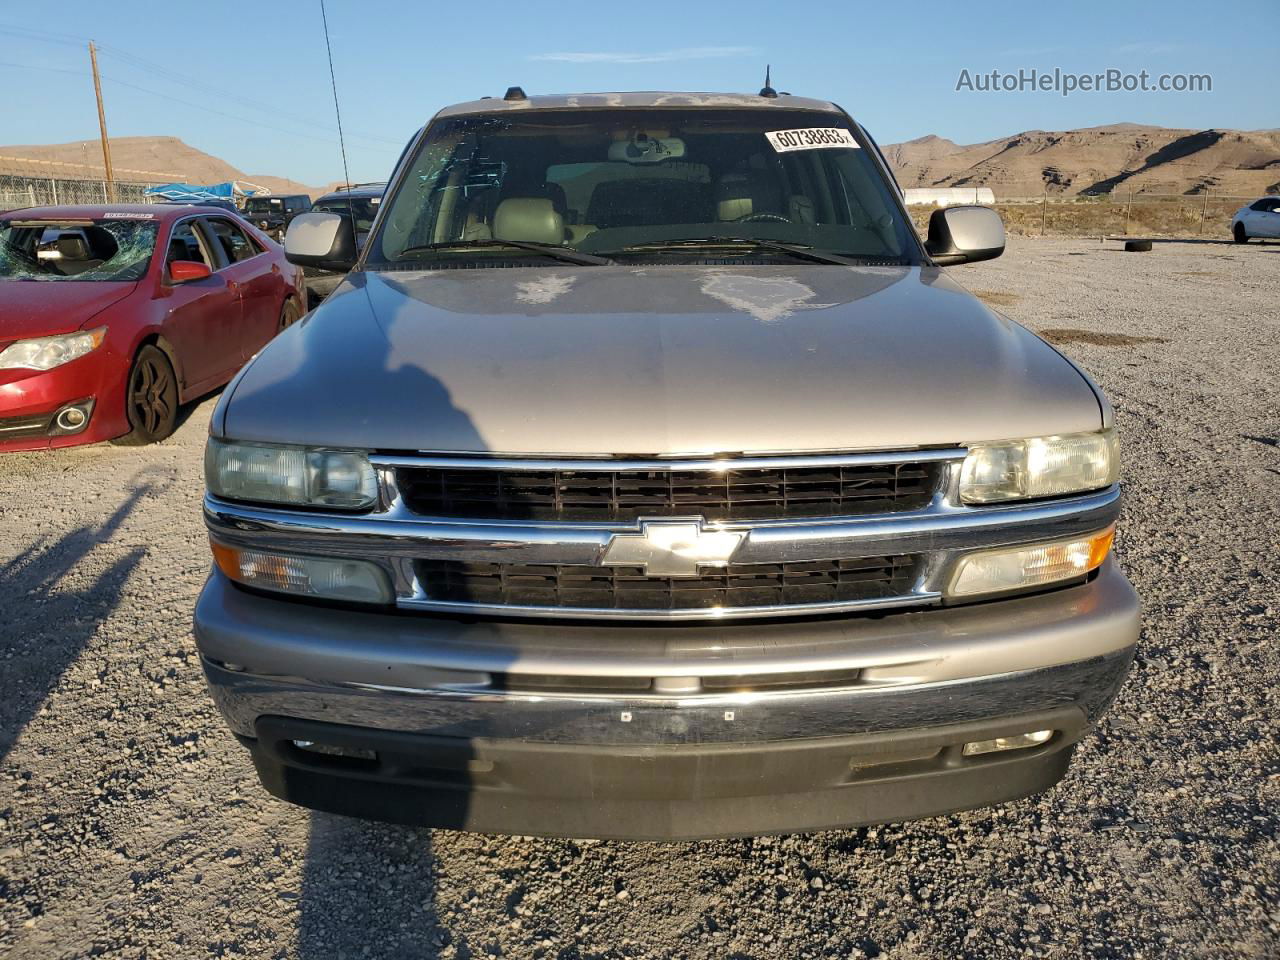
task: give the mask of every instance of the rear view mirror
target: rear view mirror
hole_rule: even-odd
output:
[[[935,263],[941,266],[994,259],[1003,253],[1005,246],[1005,231],[999,214],[992,208],[974,205],[963,205],[935,210],[930,217],[926,250]]]
[[[474,160],[464,165],[463,180],[464,195],[468,197],[474,196],[475,191],[499,187],[505,177],[507,165],[505,161],[480,161]],[[378,203],[381,198],[375,198],[373,202]]]
[[[209,267],[204,263],[192,261],[176,260],[169,264],[169,271],[170,279],[173,284],[180,284],[208,278],[212,275]]]
[[[615,162],[620,161],[635,164],[650,164],[685,157],[685,144],[682,139],[670,137],[651,137],[640,131],[630,141],[615,141],[610,145],[608,159]]]
[[[291,263],[333,271],[346,272],[352,268],[357,258],[357,249],[351,217],[329,213],[306,213],[295,217],[289,225],[284,242],[286,257]]]

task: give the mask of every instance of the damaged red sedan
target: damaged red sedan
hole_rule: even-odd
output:
[[[258,349],[302,315],[304,284],[299,269],[287,263],[281,247],[241,219],[217,208],[111,205],[32,208],[0,214],[0,450],[30,450],[109,440],[131,444],[153,443],[171,434],[181,405],[225,384]]]

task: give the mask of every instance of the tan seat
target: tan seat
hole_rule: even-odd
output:
[[[467,240],[487,240],[492,238],[492,233],[488,224],[470,216],[464,227],[462,239]]]
[[[724,175],[716,184],[715,193],[717,218],[721,221],[735,221],[754,215],[769,214],[782,215],[780,193],[776,179],[764,171],[756,170],[743,170]]]
[[[557,244],[563,244],[566,236],[563,216],[557,212],[551,199],[532,197],[511,197],[500,202],[493,217],[492,231],[494,239]]]

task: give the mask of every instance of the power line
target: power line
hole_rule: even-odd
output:
[[[230,100],[277,117],[281,107],[233,94],[229,94],[217,87],[192,78],[110,45],[100,45],[100,49],[115,59],[120,60],[133,67],[204,92],[212,93],[220,98]],[[389,138],[357,133],[352,135],[359,139],[399,145],[399,141]],[[323,126],[325,121],[293,113],[294,116],[301,120]]]
[[[283,128],[277,123],[268,123],[219,110],[202,103],[196,103],[109,76],[103,75],[102,80],[119,86],[126,87],[162,99],[208,113],[220,115],[239,122],[272,130],[278,133],[283,132],[291,136],[301,137],[332,145],[338,142],[334,138],[321,136],[311,133],[299,132]],[[0,67],[9,67],[34,70],[44,70],[82,77],[87,76],[87,71],[5,61],[0,61]]]
[[[82,45],[86,38],[73,35],[36,30],[15,25],[0,24],[0,32],[7,33],[27,39],[32,39],[49,43],[78,47]]]
[[[111,44],[98,43],[98,50],[123,64],[204,93],[215,95],[222,101],[231,101],[275,117],[281,114],[279,106],[241,96],[201,81]],[[40,42],[78,47],[88,40],[73,34],[41,30],[0,23],[0,32]],[[150,89],[112,78],[114,82],[176,102],[198,107],[230,118],[276,130],[281,129],[279,122],[268,124],[209,108],[202,104],[196,105]],[[356,132],[352,134],[355,139],[399,146],[399,140]],[[297,118],[324,128],[325,121],[295,114]],[[44,69],[65,73],[76,72],[32,65],[7,64],[13,66],[28,66],[32,69]],[[316,137],[310,134],[297,135],[332,143],[332,139]]]
[[[213,108],[205,104],[192,102],[153,90],[116,78],[103,76],[103,79],[117,85],[126,87],[179,104],[248,124],[285,133],[291,136],[307,138],[332,145],[335,141],[329,137],[318,136],[314,134],[298,132],[280,127],[280,125],[255,120]]]

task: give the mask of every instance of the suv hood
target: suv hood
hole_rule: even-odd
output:
[[[52,280],[46,281],[0,280],[0,300],[5,305],[0,312],[0,343],[29,338],[57,335],[76,331],[99,313],[128,296],[138,285],[133,282]]]
[[[935,268],[801,266],[632,266],[469,269],[351,274],[318,310],[270,343],[226,394],[214,427],[230,438],[377,449],[520,454],[647,455],[888,449],[1100,429],[1101,408],[1090,384],[1066,359],[1028,331],[987,308]]]

